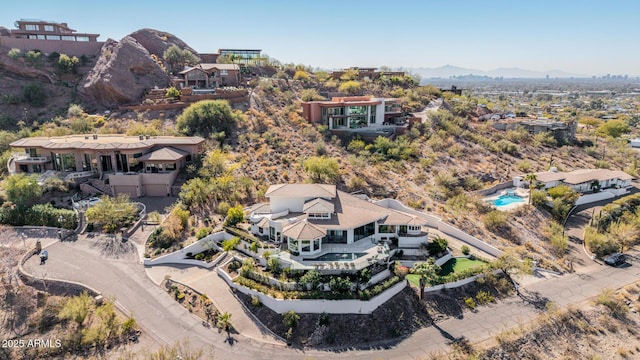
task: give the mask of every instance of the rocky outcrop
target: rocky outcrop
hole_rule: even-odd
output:
[[[148,50],[134,38],[126,35],[119,43],[109,38],[102,48],[100,56],[93,68],[82,81],[77,92],[86,100],[107,107],[138,102],[147,89],[169,85],[169,77],[162,67],[152,59]]]
[[[155,54],[158,58],[162,58],[164,53],[171,45],[175,45],[183,50],[187,50],[196,55],[198,55],[196,51],[190,47],[183,41],[177,37],[169,33],[160,31],[158,30],[145,28],[137,31],[129,35],[129,36],[133,38],[139,43],[151,54]]]

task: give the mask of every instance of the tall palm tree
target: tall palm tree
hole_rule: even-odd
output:
[[[227,332],[227,335],[229,339],[230,337],[230,333],[232,326],[230,321],[231,319],[232,314],[226,312],[219,315],[217,321],[217,327]]]
[[[531,205],[532,201],[532,190],[534,187],[534,183],[537,179],[537,175],[534,173],[528,173],[524,178],[524,180],[528,182],[529,190],[529,205]]]

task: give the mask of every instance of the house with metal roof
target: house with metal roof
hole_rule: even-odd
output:
[[[200,137],[102,135],[100,134],[87,134],[52,137],[35,137],[19,139],[9,145],[14,152],[8,162],[8,168],[11,173],[55,173],[63,178],[81,183],[95,178],[104,181],[110,189],[112,194],[128,194],[132,197],[151,196],[168,196],[180,170],[199,153],[199,145],[205,141]]]

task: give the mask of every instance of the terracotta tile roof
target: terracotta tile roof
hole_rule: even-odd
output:
[[[331,202],[321,198],[315,198],[317,199],[310,200],[305,203],[303,208],[303,212],[308,213],[333,213],[335,210],[334,204]]]
[[[317,197],[328,198],[336,198],[336,185],[316,184],[278,184],[276,185],[271,185],[265,194],[265,197],[277,196],[288,197],[307,197],[313,198]]]
[[[283,227],[282,235],[290,237],[299,240],[312,240],[326,236],[326,230],[322,228],[310,223],[306,221],[300,221],[284,228]]]

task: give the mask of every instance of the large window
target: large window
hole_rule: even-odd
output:
[[[50,25],[44,25],[44,30],[49,32],[53,32],[54,30],[54,26]]]
[[[330,214],[328,213],[308,213],[308,218],[313,219],[328,219],[330,218]]]
[[[367,125],[366,117],[364,116],[349,116],[349,128],[359,128],[366,127]]]
[[[380,225],[379,228],[378,232],[381,233],[396,233],[396,226],[394,225]]]
[[[328,230],[326,235],[323,241],[326,243],[341,243],[346,244],[347,242],[347,232],[344,230]]]
[[[374,223],[371,223],[364,225],[354,229],[354,241],[357,241],[375,234],[375,225]]]
[[[311,252],[311,248],[310,241],[303,241],[302,240],[301,245],[302,243],[301,252],[307,253]]]
[[[352,115],[366,115],[367,113],[367,106],[350,106],[349,109],[349,114]]]
[[[62,37],[61,35],[61,39],[67,41],[75,41],[75,36],[67,36],[63,35]]]
[[[89,41],[89,37],[85,36],[77,36],[76,39],[76,41]]]
[[[25,27],[26,30],[35,31],[39,30],[39,29],[38,25],[29,24],[25,25]]]
[[[46,39],[49,40],[60,40],[60,36],[58,35],[46,35]]]

